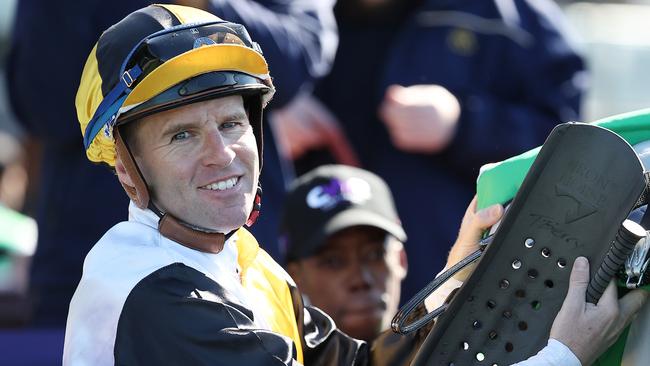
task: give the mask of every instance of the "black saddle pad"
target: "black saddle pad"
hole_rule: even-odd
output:
[[[546,345],[551,325],[562,304],[567,291],[571,267],[576,257],[583,256],[589,258],[592,278],[603,261],[620,226],[634,206],[645,187],[643,168],[636,154],[627,142],[611,131],[596,126],[577,123],[568,123],[556,127],[547,139],[495,234],[492,243],[487,247],[474,272],[458,291],[445,313],[440,316],[414,360],[413,365],[509,365],[525,359],[535,354]]]

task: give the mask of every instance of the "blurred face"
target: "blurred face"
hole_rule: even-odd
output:
[[[358,226],[345,229],[331,236],[318,254],[303,260],[289,264],[288,269],[301,291],[308,297],[311,304],[321,309],[333,318],[338,327],[348,334],[356,338],[369,341],[373,340],[381,330],[388,328],[391,317],[396,313],[400,294],[400,283],[406,274],[405,265],[401,260],[403,256],[402,244],[397,241],[380,229],[364,226]]]
[[[139,121],[135,131],[135,145],[132,149],[137,163],[150,189],[153,201],[164,212],[168,212],[186,223],[208,229],[226,233],[242,226],[246,221],[252,207],[258,179],[259,163],[255,138],[245,110],[242,97],[237,95],[195,103],[149,116]]]

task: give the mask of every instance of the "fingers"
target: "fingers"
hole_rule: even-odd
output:
[[[499,204],[493,205],[478,211],[476,215],[476,225],[482,232],[498,222],[501,218],[503,214],[504,208]]]
[[[503,214],[503,208],[500,204],[496,204],[475,212],[476,208],[476,198],[474,198],[468,208],[463,219],[460,230],[458,240],[465,243],[477,243],[481,238],[485,230],[489,228],[500,220]]]
[[[570,276],[569,286],[565,301],[565,305],[580,306],[584,307],[586,295],[586,291],[589,281],[589,265],[588,260],[584,257],[577,257],[574,263]]]
[[[497,204],[479,211],[475,213],[476,205],[476,196],[472,201],[467,209],[460,228],[458,237],[449,254],[446,267],[447,269],[478,249],[478,243],[484,231],[499,220],[503,213],[503,207]]]
[[[395,84],[394,84],[389,86],[386,90],[385,95],[385,100],[392,102],[399,102],[404,89],[407,89],[403,86]]]
[[[403,119],[402,116],[405,112],[403,108],[402,94],[405,87],[398,85],[392,85],[387,88],[382,102],[378,110],[379,115],[389,129],[395,129],[399,131],[400,124],[399,121]]]

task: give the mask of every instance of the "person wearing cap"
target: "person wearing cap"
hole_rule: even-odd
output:
[[[262,110],[275,91],[260,46],[251,40],[245,28],[194,8],[170,5],[151,5],[130,14],[103,33],[85,63],[76,99],[77,113],[88,159],[114,167],[118,179],[130,199],[129,220],[115,225],[96,243],[85,259],[82,278],[71,301],[67,322],[63,358],[63,365],[159,364],[230,364],[263,365],[325,364],[346,365],[366,364],[369,354],[365,343],[343,334],[328,316],[312,306],[305,306],[292,278],[263,250],[243,225],[253,225],[261,206],[261,192],[258,185],[262,148]],[[474,232],[473,239],[455,246],[458,256],[476,244],[480,231],[488,226],[475,224],[460,230]],[[416,349],[419,339],[402,338],[390,346]],[[606,325],[611,316],[606,313],[598,324]]]
[[[367,341],[373,341],[382,330],[388,329],[391,318],[396,313],[400,297],[400,283],[407,273],[406,258],[402,243],[406,241],[406,236],[396,212],[390,190],[382,179],[369,171],[344,165],[326,165],[315,169],[299,178],[293,185],[288,195],[282,220],[282,245],[286,250],[287,269],[308,302],[330,315],[341,330],[353,337]]]

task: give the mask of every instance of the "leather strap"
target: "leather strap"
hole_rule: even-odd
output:
[[[113,130],[116,151],[122,162],[127,173],[133,182],[135,186],[130,186],[120,181],[122,186],[129,197],[139,208],[146,209],[149,204],[149,200],[150,198],[148,189],[143,177],[132,155],[130,150],[125,143],[119,131],[120,130],[116,125]]]
[[[196,229],[193,229],[180,222],[174,217],[167,213],[162,216],[159,222],[158,229],[162,235],[187,247],[198,250],[203,252],[216,254],[222,251],[225,243],[225,235],[222,233],[212,233],[202,232]]]

